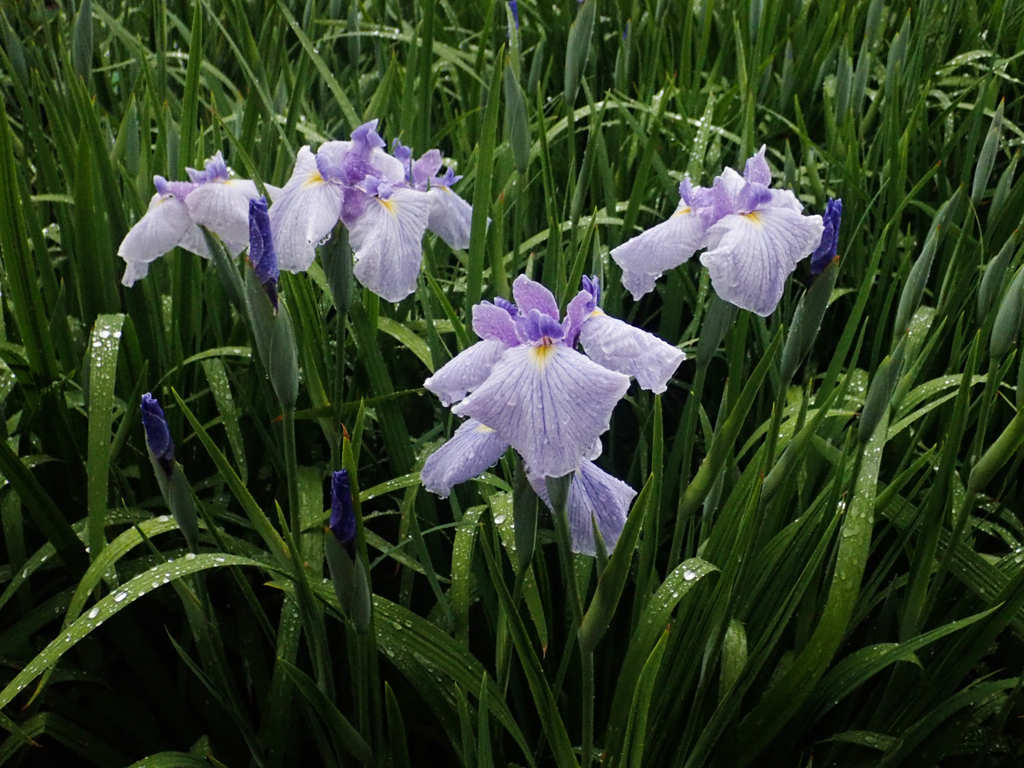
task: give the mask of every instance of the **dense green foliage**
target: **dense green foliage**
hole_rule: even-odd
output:
[[[1020,2],[598,0],[520,3],[517,33],[505,3],[443,0],[200,0],[5,3],[0,21],[0,243],[3,249],[0,324],[0,506],[4,540],[0,578],[0,765],[456,765],[570,766],[600,761],[606,766],[1012,766],[1024,759],[1020,727],[1024,616],[1024,359],[1020,354],[1024,280],[1016,230],[1024,212],[1024,181],[1016,171],[1023,139],[1024,7]],[[179,248],[130,289],[121,288],[117,246],[152,194],[152,174],[176,178],[220,148],[239,176],[281,186],[300,146],[343,137],[369,117],[419,153],[437,145],[457,163],[461,194],[482,210],[467,253],[428,235],[419,290],[396,306],[360,290],[340,313],[322,268],[281,278],[297,339],[302,379],[296,416],[283,415],[222,272]],[[585,272],[604,278],[606,310],[681,346],[690,356],[662,397],[633,388],[617,409],[599,464],[640,491],[625,536],[609,561],[561,557],[551,517],[542,511],[532,566],[514,552],[513,457],[442,502],[419,487],[418,467],[453,427],[453,419],[421,382],[471,341],[469,306],[508,291],[511,279],[525,271],[568,298]],[[608,249],[670,214],[684,173],[705,184],[725,165],[738,165],[764,142],[777,177],[817,213],[833,195],[845,203],[836,289],[817,335],[792,321],[810,274],[800,265],[779,308],[766,321],[718,302],[697,259],[670,273],[638,304],[622,288]],[[325,479],[345,465],[360,492],[359,547],[370,563],[374,606],[369,634],[358,634],[324,576]],[[166,506],[147,454],[138,402],[150,390],[163,402],[201,524],[199,553],[191,553]],[[803,343],[811,350],[795,369],[784,356]],[[324,248],[347,248],[340,231]]]

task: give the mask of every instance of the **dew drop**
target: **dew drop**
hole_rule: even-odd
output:
[[[99,612],[99,607],[95,607],[89,612],[88,617],[90,619],[94,619],[98,616]]]
[[[127,592],[122,592],[114,596],[114,602],[121,602],[128,597]]]

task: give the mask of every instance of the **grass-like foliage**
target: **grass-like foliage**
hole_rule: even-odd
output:
[[[1024,211],[1024,180],[1016,170],[1024,137],[1024,12],[1019,2],[872,0],[562,0],[508,4],[451,0],[58,0],[2,4],[0,67],[0,517],[0,765],[197,766],[772,766],[1015,766],[1023,763],[1024,553],[1024,266],[1017,230]],[[572,553],[558,481],[546,483],[557,512],[538,501],[515,452],[441,499],[420,485],[422,465],[461,423],[422,383],[473,342],[472,305],[510,293],[522,273],[548,286],[564,310],[586,274],[600,277],[603,312],[651,332],[689,354],[660,396],[633,385],[615,408],[597,465],[637,492],[613,552]],[[415,292],[395,305],[352,282],[350,242],[340,224],[307,272],[281,273],[276,314],[246,258],[233,258],[210,233],[211,261],[177,247],[125,289],[118,246],[147,209],[155,174],[177,181],[219,150],[235,173],[272,194],[289,179],[300,147],[344,138],[369,119],[419,155],[436,146],[463,179],[454,188],[475,210],[466,251],[427,233]],[[698,257],[667,272],[639,302],[624,289],[611,250],[672,214],[684,175],[702,186],[765,146],[774,178],[816,215],[842,197],[839,257],[816,282],[802,260],[766,319],[721,301]],[[327,532],[332,472],[345,468],[353,497],[344,547]],[[159,399],[175,450],[143,432],[142,394]]]

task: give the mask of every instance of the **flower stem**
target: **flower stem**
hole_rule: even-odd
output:
[[[592,651],[584,651],[581,647],[582,691],[582,716],[581,765],[586,768],[592,765],[593,749],[594,705],[594,664]]]
[[[282,418],[284,435],[283,437],[286,472],[290,529],[298,547],[300,529],[299,510],[298,472],[295,436],[294,407],[285,407]],[[293,556],[300,558],[300,554],[296,552]]]

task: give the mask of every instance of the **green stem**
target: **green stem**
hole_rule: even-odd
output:
[[[689,515],[685,514],[682,505],[685,490],[690,482],[690,468],[698,410],[703,391],[708,366],[700,366],[697,370],[696,377],[685,407],[682,421],[675,440],[683,442],[682,457],[679,466],[679,484],[680,500],[666,573],[671,573],[680,562],[683,538]]]
[[[342,405],[344,401],[344,375],[346,362],[345,347],[345,316],[338,315],[337,346],[335,357],[335,368],[332,397],[334,424],[334,442],[331,447],[332,466],[337,470],[341,469],[343,465],[341,445],[344,432],[342,417]]]
[[[296,546],[299,546],[300,521],[299,514],[298,470],[295,437],[295,412],[294,407],[286,407],[283,413],[283,429],[284,455],[286,468],[290,530],[295,538]],[[294,556],[299,558],[301,557],[297,551]]]
[[[588,768],[592,765],[593,749],[594,707],[594,664],[592,651],[585,651],[581,649],[582,685],[582,717],[581,764],[584,768]]]

